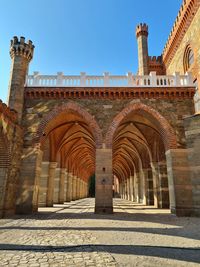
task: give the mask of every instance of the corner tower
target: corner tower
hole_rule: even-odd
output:
[[[20,41],[16,36],[11,40],[10,51],[10,55],[12,60],[10,76],[9,89],[9,97],[8,104],[10,108],[16,110],[18,113],[18,119],[19,123],[21,123],[24,101],[24,87],[28,70],[29,64],[33,56],[34,48],[34,46],[30,40],[26,43],[25,44],[25,39],[24,37],[20,37]]]
[[[147,75],[149,74],[148,63],[148,26],[144,23],[145,24],[140,23],[136,28],[136,34],[138,46],[138,67],[138,74],[141,75]]]

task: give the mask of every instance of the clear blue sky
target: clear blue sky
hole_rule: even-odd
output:
[[[135,28],[138,23],[145,22],[149,25],[149,55],[160,55],[182,2],[182,0],[169,0],[165,1],[157,0],[50,0],[0,0],[0,97],[3,101],[7,101],[7,96],[10,66],[11,63],[9,53],[10,40],[14,35],[23,36],[27,39],[31,39],[35,46],[35,50],[34,57],[30,65],[29,74],[34,71],[38,71],[43,74],[55,74],[59,71],[63,71],[66,74],[79,74],[82,70],[89,74],[101,74],[105,71],[115,74],[126,74],[128,71],[137,72],[137,45],[135,35]]]

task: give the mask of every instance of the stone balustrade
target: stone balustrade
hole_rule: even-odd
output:
[[[190,72],[185,75],[181,75],[177,72],[173,75],[161,76],[163,75],[156,75],[156,72],[152,72],[148,75],[141,76],[137,75],[134,75],[130,72],[127,73],[127,75],[110,75],[107,71],[102,75],[87,75],[83,72],[79,75],[65,75],[61,72],[58,72],[57,75],[42,75],[38,72],[34,72],[33,75],[28,75],[26,82],[26,87],[194,87],[192,76]]]

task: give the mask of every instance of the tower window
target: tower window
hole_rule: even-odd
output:
[[[184,66],[184,72],[187,72],[193,64],[194,62],[194,54],[192,48],[189,46],[187,46],[185,50],[184,57],[184,62],[183,60]]]

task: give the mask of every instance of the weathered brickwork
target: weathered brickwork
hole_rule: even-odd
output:
[[[43,120],[47,114],[53,110],[57,115],[61,105],[65,105],[72,102],[76,103],[82,108],[86,110],[95,120],[102,132],[105,143],[105,137],[114,118],[118,114],[126,107],[130,104],[138,103],[142,103],[148,107],[152,108],[160,113],[168,122],[175,131],[177,135],[177,143],[178,147],[185,147],[185,139],[183,127],[183,121],[184,117],[194,113],[193,101],[190,97],[190,99],[175,100],[155,99],[137,99],[129,100],[131,99],[124,100],[118,99],[114,100],[97,99],[99,100],[87,99],[75,99],[69,101],[61,99],[46,100],[36,99],[26,99],[24,117],[23,116],[24,127],[26,127],[25,140],[29,145],[35,136],[38,130],[39,125]]]
[[[16,195],[18,188],[19,176],[20,160],[23,138],[23,131],[17,123],[17,113],[9,109],[4,103],[0,102],[0,217],[16,213],[15,212]]]

